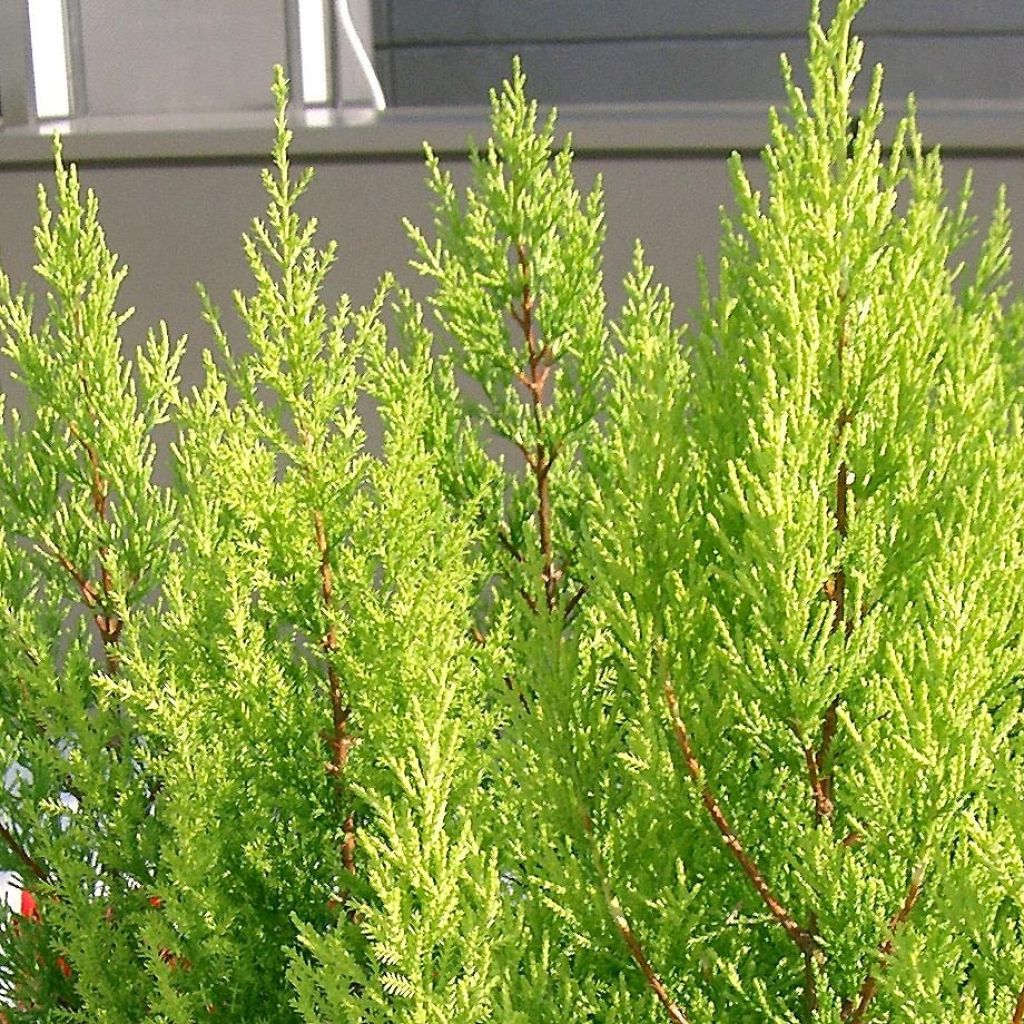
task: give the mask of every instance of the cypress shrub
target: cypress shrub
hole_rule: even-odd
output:
[[[428,148],[433,225],[408,227],[425,306],[389,275],[365,309],[321,297],[337,251],[298,210],[313,175],[291,170],[284,75],[275,76],[277,118],[265,213],[243,241],[252,281],[234,296],[245,338],[230,338],[211,296],[201,295],[213,342],[202,385],[185,394],[177,373],[184,346],[161,324],[129,362],[122,350],[121,266],[57,144],[55,195],[41,191],[36,243],[42,300],[0,276],[0,329],[25,412],[6,411],[0,444],[0,866],[22,879],[22,912],[0,916],[0,976],[5,1020],[166,1024],[657,1022],[1024,1022],[1021,577],[1024,572],[1024,495],[1018,342],[1023,307],[1009,302],[1009,220],[1004,198],[975,247],[969,180],[950,201],[937,151],[925,148],[912,111],[884,130],[879,68],[855,104],[863,48],[851,27],[862,0],[841,0],[830,26],[813,9],[806,90],[783,59],[787,108],[771,115],[762,196],[736,156],[719,260],[688,334],[638,244],[621,311],[608,312],[602,276],[603,194],[577,188],[570,149],[529,99],[520,67],[492,98],[492,139],[469,155],[473,184],[463,195]],[[154,483],[154,430],[176,424],[171,486]],[[366,442],[368,403],[382,440]]]

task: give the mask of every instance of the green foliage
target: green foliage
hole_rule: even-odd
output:
[[[163,328],[137,356],[141,394],[120,351],[120,328],[129,314],[117,310],[117,293],[125,273],[105,244],[94,195],[82,199],[76,171],[65,167],[56,147],[56,211],[41,189],[36,237],[37,271],[47,287],[44,311],[0,274],[0,329],[30,409],[29,419],[10,412],[0,439],[0,596],[0,754],[10,783],[0,792],[1,866],[17,870],[38,895],[43,926],[4,919],[4,947],[15,952],[6,975],[35,1018],[52,1005],[76,1012],[94,999],[115,1014],[136,1005],[146,980],[138,967],[143,953],[129,925],[146,914],[139,888],[147,885],[159,842],[159,823],[150,815],[152,779],[142,762],[147,737],[138,731],[130,709],[105,698],[105,684],[120,668],[119,646],[131,614],[165,575],[175,509],[173,497],[151,484],[152,428],[165,421],[181,347],[171,345]],[[82,985],[73,985],[60,968],[60,955],[82,972]],[[123,921],[125,928],[104,928],[109,920]]]
[[[519,66],[492,99],[492,138],[470,154],[471,186],[463,195],[428,148],[434,238],[406,222],[428,294],[424,309],[388,276],[367,308],[322,299],[337,251],[298,210],[313,178],[290,167],[286,81],[275,75],[276,131],[266,213],[242,240],[253,283],[233,299],[245,336],[230,339],[211,296],[200,290],[213,341],[202,386],[182,394],[176,371],[183,349],[162,326],[129,362],[116,297],[125,272],[106,247],[94,199],[56,151],[56,200],[41,192],[36,244],[45,302],[0,277],[0,332],[21,414],[5,413],[0,440],[0,765],[0,870],[16,871],[39,905],[32,916],[0,915],[0,1020],[124,1024],[388,1024],[933,1021],[1020,1024],[1024,1017],[1024,836],[1021,609],[1024,538],[1019,302],[1010,302],[1009,215],[1002,195],[970,270],[970,180],[950,203],[938,153],[925,149],[911,109],[890,135],[883,127],[880,69],[854,110],[863,47],[851,31],[861,0],[842,0],[827,29],[813,11],[806,92],[783,59],[787,110],[771,114],[762,197],[735,156],[719,265],[689,336],[637,244],[621,311],[609,317],[602,278],[603,202],[600,181],[583,196],[551,116],[540,120]],[[153,483],[154,429],[176,423],[172,487]]]
[[[944,905],[944,890],[965,868],[959,862],[972,807],[985,806],[1012,750],[1019,712],[1018,588],[1011,581],[1021,555],[1019,427],[1000,353],[1008,251],[1005,212],[999,208],[972,278],[964,273],[957,252],[969,235],[969,182],[949,209],[937,151],[925,153],[912,113],[897,126],[892,153],[884,159],[879,141],[881,72],[877,68],[854,131],[850,123],[850,100],[862,48],[849,29],[857,4],[842,4],[828,33],[812,26],[809,99],[795,86],[785,64],[790,124],[774,118],[765,162],[770,200],[766,208],[733,160],[738,213],[726,223],[718,295],[707,300],[697,355],[693,434],[702,448],[701,544],[708,552],[707,614],[717,624],[703,678],[718,694],[726,716],[703,725],[707,741],[726,724],[735,741],[715,746],[714,789],[760,844],[756,858],[781,901],[820,948],[819,1017],[857,1019],[868,978],[886,971],[869,1013],[884,1019],[958,1020],[976,1000],[987,1015],[1011,994],[980,990],[974,981],[981,956],[969,941],[935,942],[957,924],[959,911]],[[754,761],[772,797],[738,781]],[[701,719],[699,694],[691,694],[694,730]],[[1013,960],[1008,946],[992,953],[996,962]],[[883,953],[893,931],[896,957]]]
[[[570,139],[554,154],[554,112],[538,127],[538,105],[525,97],[525,77],[516,61],[511,80],[491,95],[493,135],[483,153],[475,148],[469,153],[474,183],[462,208],[450,175],[427,146],[428,185],[435,197],[436,241],[432,244],[409,221],[406,226],[420,256],[413,266],[437,284],[428,300],[453,345],[454,363],[477,384],[484,400],[470,403],[466,412],[480,428],[513,446],[531,470],[527,476],[507,480],[507,519],[493,543],[502,548],[498,567],[531,594],[530,601],[553,609],[579,575],[564,541],[578,531],[581,480],[577,458],[600,405],[607,347],[600,251],[604,236],[603,203],[600,179],[586,198],[580,196],[572,174]],[[537,490],[546,514],[535,514]],[[558,488],[549,486],[553,474],[558,476]]]

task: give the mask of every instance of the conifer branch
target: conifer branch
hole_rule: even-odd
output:
[[[819,742],[816,749],[805,740],[800,730],[795,730],[803,752],[815,808],[815,825],[819,825],[833,814],[835,807],[833,797],[833,776],[826,766],[838,724],[838,707],[842,696],[837,694],[830,703],[823,717]],[[831,633],[844,629],[846,638],[850,636],[853,624],[846,616],[846,569],[841,563],[825,585],[825,594],[834,605]],[[816,914],[811,913],[806,932],[811,940],[803,950],[805,965],[805,998],[809,1019],[813,1021],[818,1008],[818,1002],[814,960],[818,948]],[[842,459],[837,470],[835,508],[835,531],[843,541],[848,535],[849,472],[846,460]],[[845,303],[846,295],[842,292],[843,316],[836,347],[837,364],[841,385],[844,351],[848,343]],[[852,419],[844,405],[838,416],[836,428],[836,445],[841,443],[843,432]]]
[[[525,243],[516,242],[516,259],[524,280],[519,307],[512,306],[512,316],[522,332],[528,358],[528,370],[519,372],[518,379],[529,391],[531,411],[538,437],[532,454],[523,446],[528,465],[534,475],[538,505],[536,513],[540,547],[543,561],[542,577],[548,611],[553,611],[558,603],[558,583],[561,573],[555,568],[549,474],[558,452],[557,446],[547,447],[542,438],[543,426],[542,411],[546,386],[553,361],[553,353],[548,343],[541,346],[537,337],[534,315],[535,301],[530,282],[530,265]]]
[[[93,620],[104,646],[108,670],[112,675],[117,673],[120,661],[110,648],[119,641],[122,625],[119,617],[105,609],[103,602],[95,584],[78,568],[64,552],[52,545],[40,544],[39,547],[63,569],[75,584],[87,609],[93,612]],[[107,583],[111,577],[106,576]]]
[[[861,1024],[870,1005],[878,990],[878,975],[887,969],[889,960],[894,948],[894,937],[897,932],[907,921],[920,895],[922,887],[924,870],[923,866],[918,865],[913,872],[907,892],[902,905],[889,923],[889,936],[880,943],[878,953],[880,962],[877,973],[869,971],[859,992],[856,1006],[850,1005],[842,1012],[842,1019],[850,1024]],[[1022,1024],[1016,1018],[1013,1024]]]
[[[838,725],[838,708],[842,700],[841,695],[835,695],[823,717],[819,745],[813,756],[813,775],[811,779],[812,787],[815,791],[816,807],[819,822],[822,818],[831,816],[834,809],[833,790],[834,780],[831,772],[826,770],[827,761]]]
[[[99,599],[94,586],[74,564],[68,556],[58,549],[51,546],[41,545],[44,551],[60,565],[76,584],[81,594],[83,601],[90,610],[97,607]]]
[[[1024,986],[1022,986],[1017,998],[1014,1014],[1011,1020],[1011,1024],[1024,1024]]]
[[[49,876],[45,870],[27,851],[11,830],[0,823],[0,838],[8,848],[29,871],[39,880],[45,882],[49,880]]]
[[[812,940],[807,949],[802,950],[804,962],[804,997],[809,1024],[814,1024],[819,1006],[815,969],[821,958],[818,936],[818,928],[817,915],[812,911],[809,916],[806,931]]]
[[[702,768],[695,754],[684,722],[680,714],[677,697],[671,680],[665,679],[664,690],[676,740],[688,771],[694,783],[700,787],[701,800],[722,836],[729,851],[747,876],[758,895],[771,914],[798,948],[807,956],[820,957],[820,949],[811,932],[801,927],[775,896],[760,870],[746,851],[708,784],[704,781]]]
[[[332,778],[338,803],[343,807],[345,799],[344,774],[351,748],[351,738],[348,733],[348,723],[351,713],[351,706],[345,703],[340,676],[334,663],[334,656],[338,649],[337,631],[334,619],[333,575],[330,560],[330,551],[324,518],[320,510],[313,513],[315,537],[318,552],[322,608],[327,619],[327,629],[321,643],[326,662],[332,714],[332,730],[329,742],[332,757],[327,770]],[[344,839],[342,845],[343,866],[351,873],[355,873],[355,831],[353,814],[349,811],[343,822]]]
[[[504,549],[508,552],[515,561],[521,564],[526,560],[522,553],[513,543],[507,532],[500,526],[497,532],[499,542]]]
[[[97,550],[100,572],[100,585],[102,589],[104,600],[100,602],[94,586],[90,585],[94,600],[92,607],[99,608],[94,618],[104,649],[108,672],[113,675],[118,672],[120,660],[114,648],[119,641],[123,625],[121,618],[110,609],[111,596],[115,587],[108,565],[109,549],[101,544]],[[101,472],[99,456],[95,445],[86,438],[75,421],[70,421],[69,432],[85,452],[90,474],[90,494],[94,510],[100,523],[105,525],[108,513],[108,485]],[[85,591],[79,579],[79,588]]]
[[[526,561],[522,553],[512,542],[506,531],[499,527],[497,534],[499,542],[517,563],[522,564]],[[538,609],[536,598],[524,587],[520,586],[518,589],[521,596],[533,613],[536,613]]]
[[[555,610],[558,599],[558,574],[554,565],[553,543],[551,529],[551,512],[549,478],[550,461],[543,461],[543,444],[537,443],[538,467],[535,473],[537,482],[538,504],[537,518],[540,536],[540,544],[544,562],[542,577],[549,611]]]
[[[522,597],[532,612],[535,613],[538,611],[538,607],[537,602],[533,595],[524,587],[519,587],[519,592]]]
[[[817,823],[834,812],[833,777],[826,767],[838,724],[838,707],[842,698],[837,694],[830,703],[823,717],[819,744],[812,758],[806,745],[804,751],[815,802]],[[833,605],[832,633],[843,630],[847,640],[852,635],[854,620],[847,616],[846,607],[847,579],[844,565],[840,564],[824,586],[825,595]],[[836,473],[834,522],[836,533],[842,542],[846,540],[849,528],[848,504],[849,500],[850,472],[846,459],[841,459]],[[849,343],[847,316],[847,293],[844,287],[840,292],[842,319],[836,344],[837,367],[841,385],[842,381],[844,352]],[[836,424],[835,443],[840,446],[845,431],[852,421],[852,415],[844,404],[839,413]]]
[[[85,438],[75,421],[71,421],[69,425],[69,431],[85,452],[90,472],[90,491],[94,509],[100,521],[105,521],[107,514],[107,486],[101,474],[99,459],[95,446]]]
[[[833,806],[828,789],[828,780],[822,776],[822,764],[821,747],[817,751],[807,740],[798,724],[792,722],[791,729],[795,736],[803,754],[807,770],[807,774],[815,806],[816,824],[832,814]],[[828,718],[826,714],[825,725],[827,726]],[[823,733],[827,730],[823,726]]]
[[[642,973],[648,986],[665,1009],[667,1015],[672,1024],[688,1024],[688,1019],[684,1011],[674,1000],[663,982],[652,966],[611,885],[594,831],[593,820],[586,810],[581,808],[580,815],[584,831],[590,844],[594,867],[598,874],[602,896],[611,917],[632,958]]]
[[[521,687],[518,686],[510,675],[505,674],[503,678],[507,690],[515,694],[519,702],[527,714],[531,713],[530,705]]]

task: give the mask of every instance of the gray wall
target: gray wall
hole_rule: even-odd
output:
[[[173,333],[188,332],[194,342],[187,362],[192,380],[199,367],[199,346],[209,343],[209,330],[200,320],[194,282],[204,280],[221,308],[230,306],[230,288],[249,283],[238,239],[265,205],[256,162],[237,165],[205,162],[196,164],[84,167],[82,180],[97,191],[109,242],[131,269],[122,293],[125,303],[138,309],[123,331],[130,343],[142,341],[146,327],[164,317]],[[599,169],[604,176],[608,202],[608,275],[613,289],[629,265],[633,238],[642,237],[663,278],[673,285],[683,306],[696,298],[695,253],[713,254],[717,236],[717,207],[729,193],[722,159],[647,160],[628,157],[579,160],[578,179],[587,188]],[[401,159],[317,161],[318,174],[303,209],[320,219],[320,238],[340,240],[340,260],[331,280],[332,294],[347,290],[358,303],[368,301],[382,272],[397,269],[408,284],[415,283],[414,271],[404,269],[412,253],[399,220],[403,213],[428,230],[431,218],[419,160]],[[33,167],[0,172],[0,262],[16,280],[32,277],[31,230],[35,217],[35,188],[44,172]]]
[[[780,97],[777,56],[781,49],[794,57],[804,52],[809,0],[432,0],[374,0],[374,26],[379,63],[389,100],[400,105],[440,105],[474,103],[507,73],[513,53],[521,54],[534,94],[548,102],[622,102],[768,100]],[[871,61],[886,64],[890,85],[900,94],[912,91],[927,99],[1007,99],[1024,96],[1024,4],[1019,0],[871,0],[858,19],[858,32],[869,41]],[[826,17],[835,9],[835,0],[824,0]]]
[[[193,341],[187,365],[192,380],[199,368],[199,347],[209,343],[209,330],[200,321],[194,287],[197,279],[206,282],[219,305],[230,306],[230,288],[248,283],[238,238],[264,204],[255,163],[85,167],[82,179],[100,195],[102,219],[112,246],[132,268],[122,293],[125,302],[138,310],[123,332],[130,343],[142,341],[146,327],[164,317],[174,333],[188,332]],[[579,180],[588,185],[598,170],[604,175],[608,206],[607,280],[614,302],[620,299],[618,282],[628,266],[634,237],[641,237],[661,279],[673,287],[682,319],[697,297],[696,257],[700,253],[713,262],[718,238],[718,205],[730,199],[723,158],[694,155],[646,159],[633,156],[581,158],[577,165]],[[349,291],[357,302],[367,301],[381,272],[392,267],[401,271],[411,253],[398,218],[405,212],[425,228],[430,223],[421,165],[408,159],[319,162],[319,173],[304,209],[320,217],[321,237],[340,239],[340,260],[331,280],[332,292]],[[38,168],[10,170],[0,174],[0,261],[16,280],[32,278],[30,246]],[[957,184],[968,164],[975,166],[979,211],[990,207],[998,182],[1008,182],[1018,239],[1024,236],[1024,160],[976,156],[947,160],[949,180]],[[412,283],[412,270],[401,275]]]

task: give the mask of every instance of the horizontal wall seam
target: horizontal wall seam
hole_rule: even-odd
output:
[[[377,41],[375,48],[378,52],[444,49],[486,49],[492,47],[519,46],[542,47],[548,45],[617,45],[686,42],[757,42],[768,41],[790,43],[801,50],[806,48],[805,36],[795,30],[750,31],[665,32],[624,35],[620,34],[510,36],[483,36],[468,38],[427,39],[412,37]],[[932,29],[900,28],[858,31],[858,36],[866,41],[892,38],[921,40],[959,38],[1024,38],[1024,28],[979,28],[964,29]]]
[[[641,157],[660,158],[713,157],[733,151],[756,153],[768,140],[767,103],[713,103],[559,106],[559,133],[572,132],[574,152],[583,157]],[[141,118],[81,118],[62,131],[67,158],[87,164],[266,162],[273,132],[268,112],[235,116]],[[422,160],[424,139],[442,156],[464,156],[470,138],[483,145],[490,133],[484,108],[394,108],[367,125],[352,125],[337,121],[325,127],[303,126],[298,112],[294,119],[294,158],[324,162]],[[940,145],[946,155],[1024,156],[1024,101],[921,102],[917,114],[927,145]],[[50,137],[29,127],[0,128],[0,167],[48,166],[52,163]],[[894,126],[901,106],[892,104],[889,125]]]

